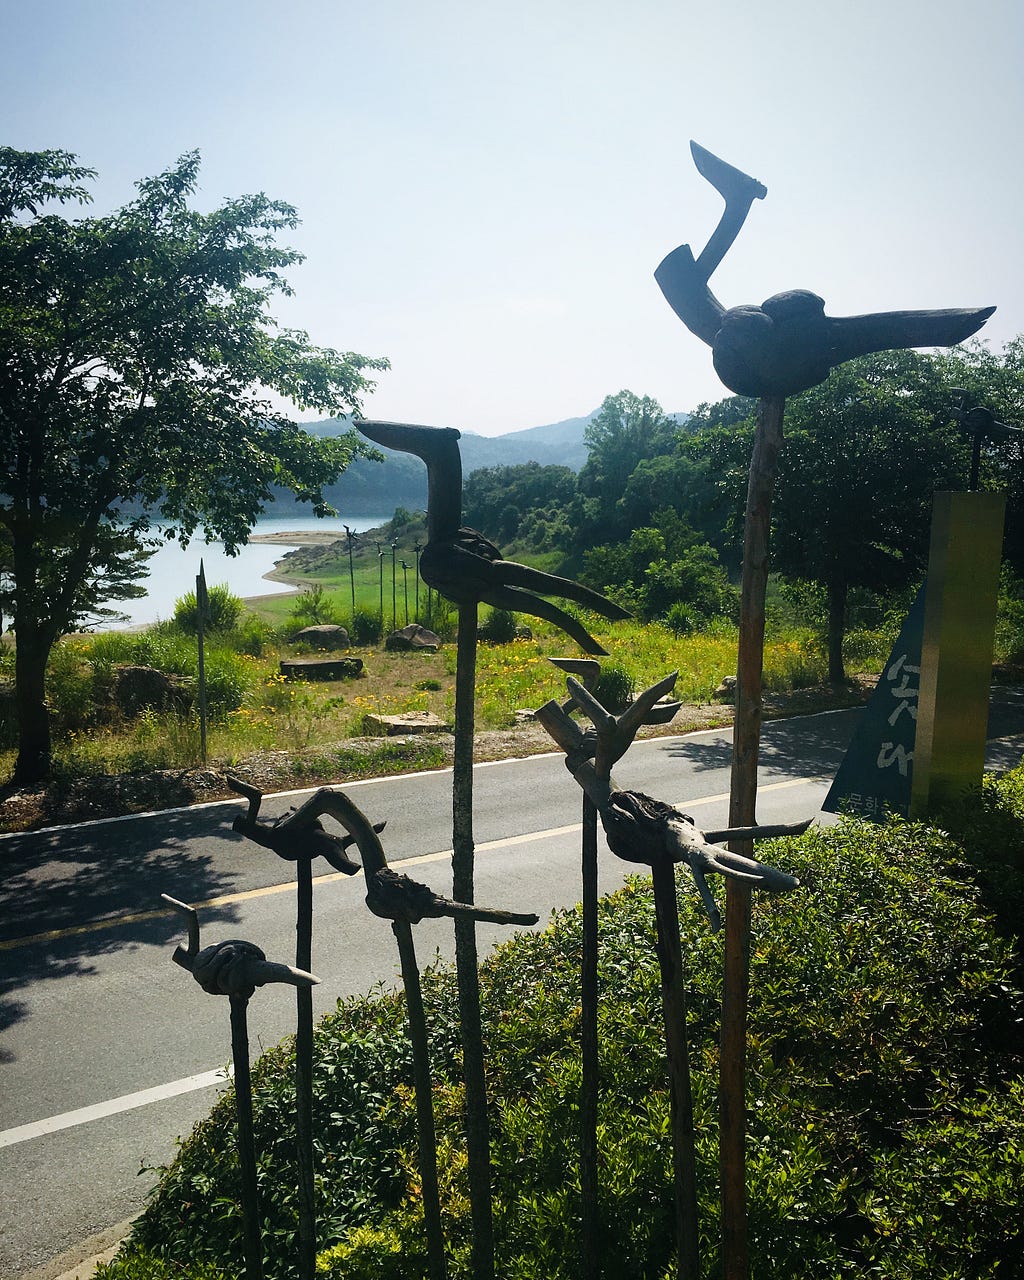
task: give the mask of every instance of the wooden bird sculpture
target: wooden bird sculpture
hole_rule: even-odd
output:
[[[601,656],[607,652],[577,620],[547,599],[549,595],[571,600],[610,619],[625,619],[630,613],[600,594],[574,581],[505,559],[499,549],[479,532],[461,525],[462,468],[457,429],[377,421],[358,422],[360,432],[384,447],[417,455],[427,464],[428,480],[427,541],[420,558],[420,573],[425,583],[456,604],[483,602],[497,608],[539,617],[554,624],[573,638],[587,653]]]
[[[803,289],[778,293],[761,304],[725,308],[710,291],[707,282],[738,234],[754,199],[763,199],[768,190],[760,183],[691,141],[691,150],[697,170],[722,194],[727,206],[715,231],[697,260],[686,243],[666,256],[654,273],[667,301],[686,326],[712,348],[714,366],[723,383],[736,394],[753,397],[793,395],[824,381],[831,369],[855,357],[882,350],[953,345],[963,341],[979,330],[996,307],[915,311],[896,311],[846,317],[825,316],[823,298]]]

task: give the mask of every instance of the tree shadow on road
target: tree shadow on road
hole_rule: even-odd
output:
[[[0,884],[0,1034],[26,1015],[26,1005],[14,993],[30,984],[96,972],[96,957],[147,943],[171,945],[183,939],[182,919],[160,900],[163,892],[190,903],[205,903],[239,889],[237,872],[217,867],[209,845],[202,842],[212,832],[209,811],[167,813],[144,823],[99,824],[63,831],[32,833],[3,842],[4,875]],[[206,906],[203,921],[229,923],[237,918],[237,908],[228,902]]]
[[[792,777],[833,774],[838,767],[853,731],[860,709],[766,721],[763,725],[758,768],[764,773]],[[732,741],[701,735],[669,740],[664,748],[670,756],[684,760],[698,772],[729,769],[732,758]]]

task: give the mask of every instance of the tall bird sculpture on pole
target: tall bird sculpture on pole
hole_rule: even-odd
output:
[[[734,393],[759,398],[745,519],[734,742],[730,805],[730,826],[749,826],[755,822],[757,761],[759,749],[765,605],[771,508],[786,397],[821,383],[835,367],[857,356],[888,349],[954,345],[978,331],[996,308],[898,311],[847,317],[828,317],[821,297],[802,289],[775,294],[759,306],[724,307],[709,289],[709,280],[741,230],[753,202],[766,196],[766,186],[691,141],[691,151],[697,170],[722,194],[726,209],[703,251],[696,258],[686,243],[668,254],[655,271],[655,279],[673,310],[689,330],[712,348],[714,366],[725,386]],[[746,1220],[745,1163],[745,1030],[749,967],[750,891],[740,880],[727,881],[726,960],[722,1018],[721,1153],[723,1276],[725,1280],[745,1280],[749,1273]],[[740,841],[738,852],[749,853],[749,843]]]
[[[503,559],[500,550],[480,533],[462,526],[462,469],[458,429],[366,420],[358,424],[363,434],[381,446],[418,455],[426,464],[428,476],[427,541],[419,558],[423,582],[458,605],[453,782],[453,895],[456,900],[473,905],[474,846],[472,825],[475,674],[479,603],[541,617],[565,631],[589,654],[605,654],[605,650],[574,617],[544,597],[553,596],[574,601],[613,619],[628,617],[627,612],[601,595],[569,580]],[[482,1040],[475,925],[472,919],[461,915],[455,919],[457,972],[466,1098],[466,1129],[473,1244],[473,1280],[494,1280],[494,1262],[489,1129]]]

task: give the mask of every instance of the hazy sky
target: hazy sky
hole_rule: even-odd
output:
[[[0,0],[0,141],[21,149],[65,148],[99,171],[93,211],[104,212],[132,197],[134,180],[168,168],[187,149],[202,152],[201,205],[258,189],[296,205],[304,224],[286,240],[307,255],[292,277],[296,295],[275,305],[281,323],[306,329],[316,343],[392,359],[365,410],[376,416],[497,433],[584,414],[626,386],[678,411],[724,396],[707,349],[675,319],[652,278],[660,258],[683,241],[700,250],[721,214],[721,199],[692,168],[690,138],[762,180],[769,189],[711,284],[727,307],[800,286],[822,294],[831,314],[911,307],[999,305],[983,333],[996,349],[1024,329],[1021,235],[1024,9],[1018,0],[706,0],[514,0],[290,0]]]

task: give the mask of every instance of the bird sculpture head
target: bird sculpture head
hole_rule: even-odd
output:
[[[955,345],[979,330],[996,307],[918,311],[898,311],[846,317],[827,317],[822,298],[804,289],[779,293],[760,304],[725,309],[708,287],[708,281],[742,227],[754,199],[765,198],[766,187],[694,143],[690,143],[696,167],[725,198],[726,207],[719,224],[697,260],[688,245],[682,245],[666,256],[654,274],[668,303],[692,332],[712,348],[715,369],[727,389],[744,396],[788,396],[822,383],[834,367],[858,356],[891,349]]]
[[[575,617],[543,597],[549,595],[566,598],[615,620],[630,616],[627,611],[599,593],[573,581],[503,558],[501,551],[482,534],[461,526],[462,468],[457,429],[374,421],[358,423],[360,431],[377,444],[417,455],[427,464],[428,480],[427,542],[419,561],[420,576],[427,585],[460,606],[486,603],[497,609],[530,614],[553,623],[575,639],[586,652],[599,655],[607,652]]]

